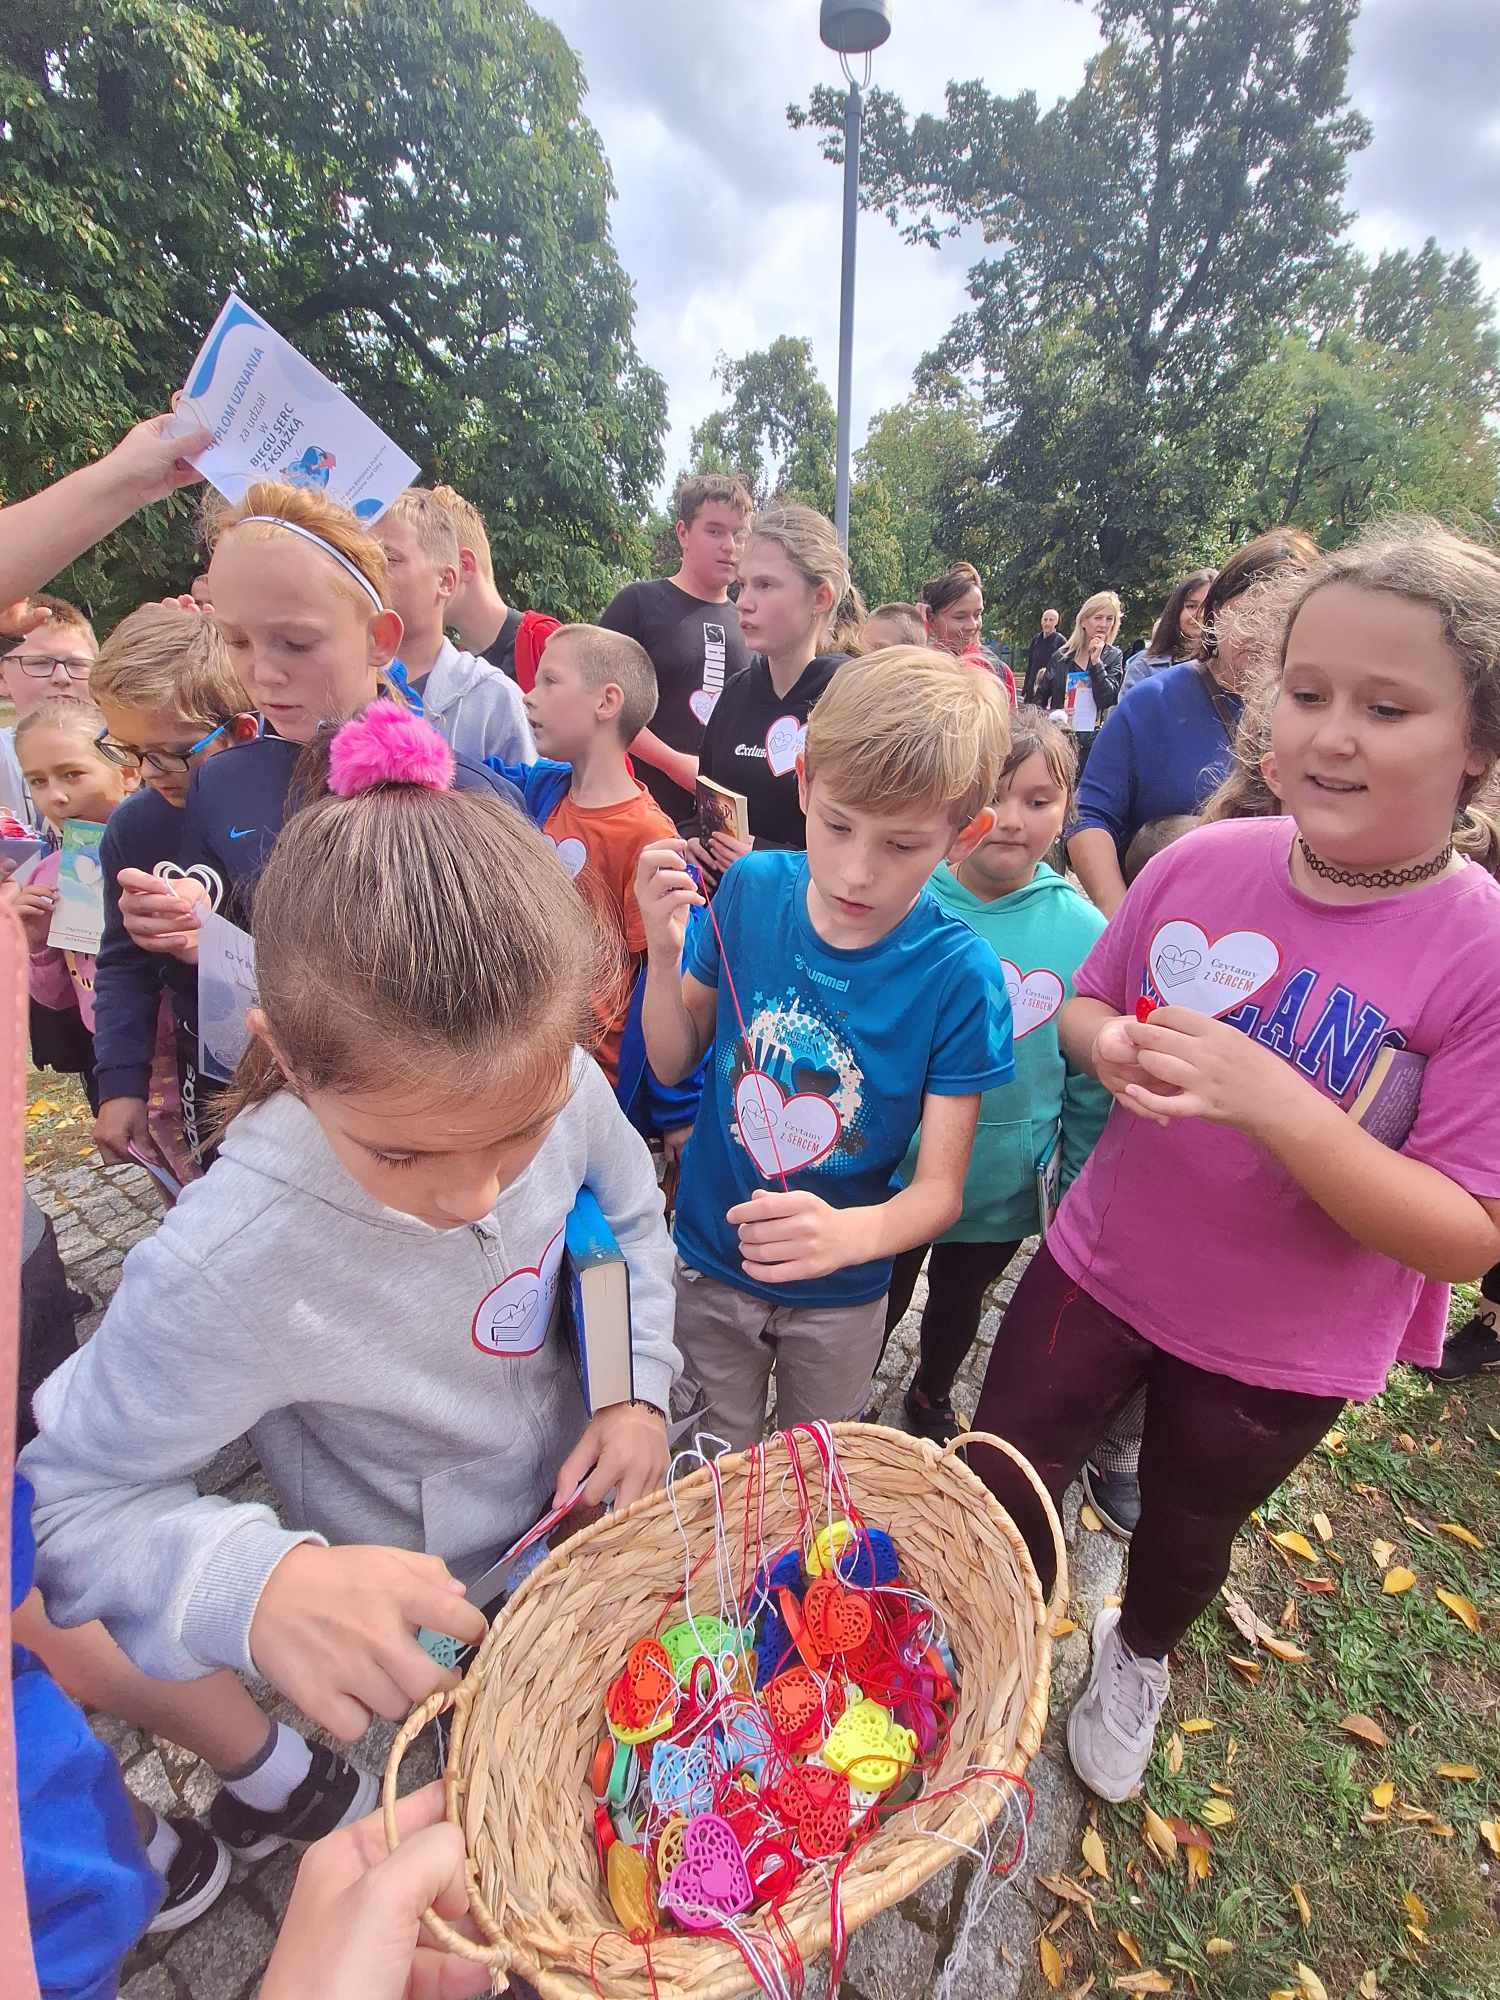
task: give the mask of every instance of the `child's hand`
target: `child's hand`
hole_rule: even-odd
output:
[[[376,1545],[327,1548],[300,1543],[278,1561],[263,1588],[250,1629],[250,1651],[257,1670],[314,1721],[345,1741],[356,1741],[377,1714],[391,1721],[403,1720],[411,1707],[438,1689],[456,1685],[456,1676],[439,1667],[417,1642],[415,1632],[424,1625],[467,1644],[479,1642],[487,1629],[483,1614],[463,1597],[463,1586],[436,1557]]]
[[[558,1507],[586,1477],[580,1505],[599,1505],[614,1490],[616,1507],[622,1509],[663,1484],[669,1460],[665,1419],[655,1410],[639,1402],[610,1405],[594,1416],[559,1471],[553,1502]]]
[[[120,911],[125,928],[134,943],[142,950],[174,956],[187,965],[197,964],[199,913],[209,908],[209,890],[198,880],[184,876],[167,881],[143,870],[129,868],[119,871]]]
[[[1181,1006],[1155,1008],[1148,1021],[1123,1021],[1143,1075],[1126,1086],[1125,1101],[1164,1124],[1173,1119],[1200,1118],[1231,1126],[1254,1138],[1283,1121],[1298,1095],[1308,1087],[1276,1054],[1226,1022]]]
[[[30,951],[35,955],[46,948],[57,893],[51,889],[27,884],[18,889],[14,906],[25,933]]]
[[[722,871],[709,848],[698,837],[688,837],[685,843],[687,857],[709,877],[716,881]]]
[[[1137,1086],[1149,1091],[1160,1087],[1160,1080],[1141,1066],[1138,1049],[1129,1031],[1137,1024],[1122,1014],[1104,1022],[1092,1043],[1090,1063],[1097,1080],[1119,1102],[1137,1115],[1166,1123],[1160,1113],[1133,1097],[1130,1092]]]
[[[661,841],[645,848],[639,858],[636,876],[636,896],[646,934],[648,956],[669,958],[674,965],[680,962],[686,931],[688,909],[705,901],[686,870],[682,843]]]
[[[421,1913],[429,1906],[468,1935],[464,1842],[460,1829],[446,1822],[443,1785],[437,1782],[398,1801],[395,1810],[401,1846],[389,1853],[379,1811],[319,1841],[305,1853],[260,1990],[260,2000],[302,2000],[315,1991],[321,2000],[468,2000],[489,1990],[492,1976],[487,1966],[446,1953],[428,1941],[420,1926]]]
[[[106,1161],[123,1164],[135,1164],[128,1149],[133,1142],[151,1158],[160,1159],[159,1151],[150,1135],[147,1102],[136,1098],[120,1097],[103,1102],[94,1122],[93,1135],[95,1146]]]
[[[740,840],[737,836],[722,831],[713,834],[709,843],[717,872],[722,873],[736,861],[753,852],[753,839]]]
[[[869,1260],[872,1255],[864,1210],[839,1210],[807,1190],[786,1192],[757,1189],[750,1200],[727,1211],[727,1221],[738,1228],[742,1266],[747,1276],[764,1283],[787,1283],[816,1279]]]

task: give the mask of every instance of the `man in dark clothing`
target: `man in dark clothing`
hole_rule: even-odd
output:
[[[703,474],[686,479],[677,496],[676,536],[682,553],[681,567],[672,578],[632,583],[617,594],[598,623],[636,639],[650,656],[657,675],[658,704],[652,727],[642,731],[630,747],[640,775],[660,807],[679,825],[695,815],[697,766],[704,730],[725,683],[748,666],[749,656],[728,591],[735,579],[753,505],[748,489],[736,475]]]
[[[1042,613],[1040,631],[1033,639],[1029,648],[1021,698],[1023,703],[1030,704],[1037,701],[1039,685],[1056,654],[1065,642],[1058,630],[1059,614],[1055,609],[1049,608]]]

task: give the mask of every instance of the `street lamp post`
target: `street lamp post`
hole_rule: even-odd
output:
[[[859,192],[859,172],[863,109],[862,86],[870,83],[872,52],[886,41],[891,31],[889,0],[821,0],[820,33],[823,43],[840,55],[840,67],[848,85],[846,105],[837,427],[835,524],[842,543],[847,549],[849,530],[853,322]],[[848,62],[851,55],[864,56],[863,77],[857,80]]]

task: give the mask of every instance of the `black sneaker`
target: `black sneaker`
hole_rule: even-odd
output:
[[[148,1934],[171,1933],[193,1922],[215,1904],[229,1883],[231,1868],[230,1849],[201,1822],[189,1817],[169,1817],[165,1822],[178,1834],[179,1846],[166,1871],[167,1897],[147,1928]]]
[[[1084,1462],[1081,1477],[1085,1497],[1107,1531],[1117,1539],[1128,1544],[1139,1522],[1141,1507],[1139,1483],[1134,1477],[1104,1474],[1093,1462]]]
[[[307,1845],[371,1813],[379,1800],[378,1780],[323,1746],[311,1746],[311,1770],[280,1811],[268,1812],[249,1807],[224,1786],[213,1800],[208,1816],[211,1829],[239,1861],[260,1859],[288,1843]]]
[[[962,1432],[962,1427],[948,1397],[933,1401],[918,1395],[915,1382],[905,1392],[904,1409],[907,1420],[916,1434],[940,1446],[945,1446]]]
[[[1435,1367],[1419,1371],[1430,1379],[1443,1382],[1454,1382],[1487,1372],[1500,1372],[1500,1339],[1494,1326],[1484,1318],[1474,1316],[1446,1342],[1440,1362]]]

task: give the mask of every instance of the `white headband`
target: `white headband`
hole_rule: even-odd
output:
[[[274,525],[298,536],[323,551],[345,570],[367,595],[378,612],[386,609],[378,590],[368,577],[347,557],[329,542],[309,529],[280,517],[259,515],[246,517],[239,525],[261,523]]]

